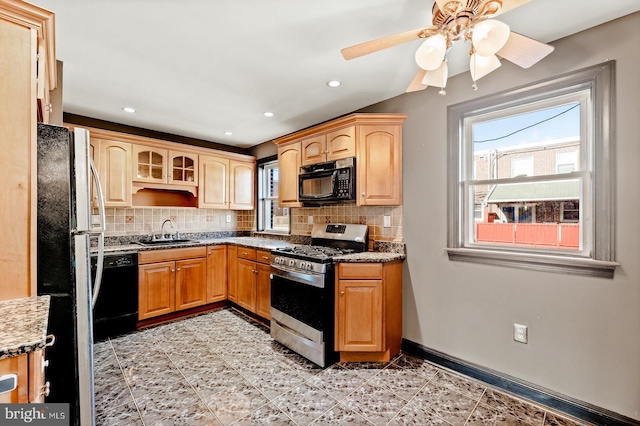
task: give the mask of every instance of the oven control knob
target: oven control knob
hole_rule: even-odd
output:
[[[304,262],[300,262],[299,267],[301,269],[305,269],[306,267],[306,263]]]
[[[294,267],[295,265],[295,261],[296,260],[292,259],[290,260],[289,261],[289,266]]]

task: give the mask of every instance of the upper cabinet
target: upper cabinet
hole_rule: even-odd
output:
[[[329,161],[356,156],[356,149],[355,126],[350,126],[345,128],[329,132],[329,133],[311,137],[301,141],[302,156],[302,165],[314,164]]]
[[[298,201],[298,174],[301,163],[301,142],[296,142],[278,147],[279,186],[278,191],[278,204],[283,207],[298,207],[302,205]]]
[[[250,210],[254,209],[255,189],[255,162],[247,162],[212,156],[201,155],[199,166],[199,188],[198,207],[205,208],[240,210]]]
[[[105,200],[105,207],[145,207],[152,206],[175,207],[192,207],[237,210],[252,210],[255,206],[255,182],[256,168],[255,157],[246,155],[148,138],[140,136],[81,126],[89,130],[91,137],[91,152],[99,172]],[[72,128],[74,124],[64,124]]]
[[[198,184],[198,154],[192,153],[162,149],[157,148],[145,145],[133,145],[133,180],[137,182],[176,185],[183,185],[196,187]]]
[[[105,207],[130,207],[132,204],[132,190],[131,167],[132,147],[130,143],[108,140],[98,140],[93,142],[99,146],[99,175],[103,193]]]
[[[47,121],[46,116],[37,112],[45,109],[49,90],[56,86],[55,38],[55,20],[54,13],[20,0],[0,1],[0,153],[0,180],[2,184],[0,192],[0,233],[3,237],[3,243],[0,249],[0,273],[3,278],[0,282],[0,300],[36,295],[36,238],[36,156],[37,121]]]
[[[403,114],[374,114],[356,113],[274,140],[278,147],[278,160],[280,173],[279,192],[279,205],[285,207],[297,207],[302,205],[298,201],[298,174],[300,166],[351,157],[356,157],[357,205],[402,205],[402,125],[408,115]]]

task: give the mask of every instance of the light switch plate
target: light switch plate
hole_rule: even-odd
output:
[[[384,216],[383,217],[383,224],[384,228],[390,228],[391,226],[391,216],[386,215]]]
[[[308,216],[308,224],[312,224],[314,223],[314,219],[313,216]]]

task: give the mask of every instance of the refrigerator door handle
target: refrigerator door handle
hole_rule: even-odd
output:
[[[92,159],[90,159],[90,169],[94,180],[98,202],[99,218],[99,228],[91,228],[91,234],[98,235],[98,251],[97,258],[96,273],[92,296],[92,307],[95,307],[101,285],[104,266],[104,234],[106,227],[105,213],[104,200],[101,185],[96,167]]]
[[[91,233],[101,233],[106,231],[106,227],[105,210],[104,202],[103,193],[97,169],[92,159],[90,159],[90,170],[93,177],[96,190],[96,194],[98,203],[99,221],[99,228],[93,228],[92,226]]]

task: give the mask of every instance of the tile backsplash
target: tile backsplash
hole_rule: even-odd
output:
[[[236,211],[209,209],[185,208],[139,207],[134,208],[106,208],[106,235],[110,236],[159,234],[163,222],[169,218],[174,223],[175,229],[164,228],[172,232],[178,231],[181,233],[227,231],[254,231],[256,227],[255,211]],[[310,208],[291,208],[291,235],[311,235],[312,223],[355,223],[369,225],[369,240],[403,242],[402,206],[375,207],[348,205],[336,205]],[[389,227],[384,226],[384,216],[389,216]]]
[[[171,219],[176,229],[170,229],[165,226],[165,231],[185,233],[192,232],[237,231],[250,231],[255,229],[255,211],[237,211],[208,209],[186,208],[139,207],[134,208],[105,208],[106,220],[106,235],[110,236],[129,235],[143,235],[160,234],[162,224],[166,219]]]
[[[336,205],[311,208],[291,208],[291,233],[299,235],[310,235],[314,223],[352,223],[369,225],[369,239],[379,241],[403,241],[402,206],[379,206],[375,207],[350,205]],[[384,216],[389,216],[389,227],[384,227]]]

